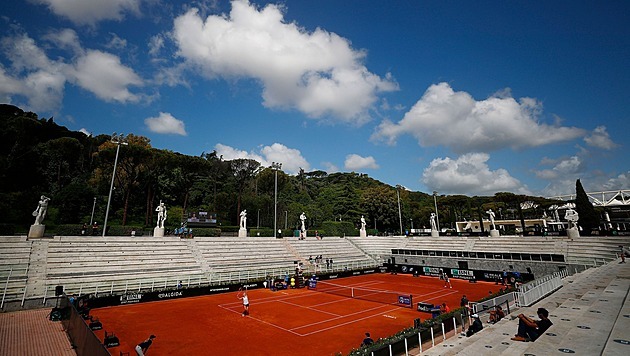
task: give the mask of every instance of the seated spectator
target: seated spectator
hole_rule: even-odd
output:
[[[469,337],[483,329],[483,325],[477,313],[472,315],[473,320],[472,324],[471,324],[466,333],[466,336]]]
[[[361,345],[362,346],[368,346],[373,344],[374,342],[372,338],[371,337],[369,332],[366,332],[365,335],[365,337]]]
[[[441,314],[444,314],[450,312],[450,307],[448,307],[448,306],[445,302],[440,306],[440,310]]]
[[[554,324],[548,319],[549,312],[543,308],[538,308],[537,313],[540,320],[536,321],[522,314],[518,314],[519,321],[518,330],[516,336],[510,339],[516,341],[534,341],[551,326]]]
[[[505,314],[501,306],[499,305],[497,305],[493,311],[490,311],[490,316],[488,322],[493,324],[497,322],[503,318],[504,316],[505,318]]]

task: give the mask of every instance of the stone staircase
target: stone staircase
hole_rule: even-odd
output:
[[[200,267],[202,272],[207,273],[205,274],[212,272],[212,269],[208,263],[207,259],[203,255],[193,239],[185,239],[185,243],[187,247]]]
[[[630,269],[627,264],[621,264],[615,261],[598,268],[593,268],[564,279],[562,289],[530,307],[518,309],[501,321],[493,325],[483,324],[485,329],[469,338],[461,336],[450,339],[423,352],[424,355],[547,355],[573,353],[577,355],[621,355],[630,353],[630,347],[627,343],[628,337],[627,331],[630,326],[630,303],[628,299],[630,288]],[[516,332],[518,325],[517,314],[522,313],[536,319],[536,310],[541,307],[546,308],[554,325],[535,342],[517,342],[510,340]],[[413,355],[420,354],[415,351]]]
[[[43,239],[31,244],[31,252],[29,258],[29,267],[27,275],[27,285],[26,298],[41,297],[47,294],[46,288],[47,256],[49,241]]]

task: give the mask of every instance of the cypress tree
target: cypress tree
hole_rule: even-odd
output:
[[[587,235],[591,235],[591,230],[597,229],[599,225],[599,214],[595,210],[586,193],[579,179],[577,179],[576,184],[576,188],[575,211],[579,214],[579,218],[578,225],[583,228],[583,233]]]

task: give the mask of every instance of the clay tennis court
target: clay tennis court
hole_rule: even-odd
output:
[[[346,354],[360,345],[365,332],[369,331],[374,339],[389,336],[412,325],[415,318],[428,319],[430,314],[416,311],[414,303],[423,302],[438,304],[445,302],[454,309],[459,306],[460,297],[465,293],[472,302],[488,295],[489,291],[496,292],[501,286],[486,282],[469,283],[463,280],[451,279],[453,288],[444,288],[444,282],[434,277],[414,277],[410,275],[371,274],[332,280],[327,282],[348,286],[413,295],[414,308],[399,306],[395,300],[390,304],[361,300],[305,289],[288,289],[274,292],[268,289],[255,289],[248,292],[250,303],[250,315],[246,317],[240,316],[243,308],[236,292],[181,299],[93,309],[91,315],[99,318],[103,325],[103,329],[95,332],[102,341],[105,331],[114,333],[120,340],[120,346],[109,349],[112,355],[128,352],[134,356],[134,346],[152,334],[157,336],[147,355],[327,355]]]

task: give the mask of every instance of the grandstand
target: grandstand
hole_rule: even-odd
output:
[[[474,237],[345,237],[326,237],[320,240],[310,236],[303,241],[293,237],[281,239],[258,237],[197,237],[192,239],[141,237],[60,237],[28,240],[22,236],[0,237],[0,292],[2,296],[2,311],[13,311],[54,305],[55,286],[63,286],[66,294],[120,295],[139,291],[174,290],[181,280],[183,287],[240,283],[293,273],[297,263],[302,263],[306,272],[330,272],[373,267],[389,263],[400,265],[475,269],[497,271],[506,269],[532,273],[535,278],[561,270],[574,274],[564,280],[565,287],[541,303],[548,305],[576,302],[593,295],[601,296],[607,289],[616,293],[618,285],[627,290],[627,275],[615,276],[617,263],[610,263],[616,259],[620,245],[630,246],[630,237],[584,237],[577,239],[562,237],[503,237],[496,238]],[[326,271],[326,264],[316,267],[308,262],[310,257],[322,255],[323,259],[332,258],[335,263]],[[590,290],[565,292],[579,284]],[[606,331],[609,335],[620,330],[616,324]],[[565,337],[574,337],[576,332],[568,328]],[[608,281],[595,271],[610,275],[613,280]],[[551,314],[558,315],[564,308],[557,307]],[[627,292],[624,300],[620,302],[627,310]],[[585,283],[596,278],[597,285]],[[508,332],[512,333],[515,328],[510,324]],[[535,306],[524,309],[531,313]]]

